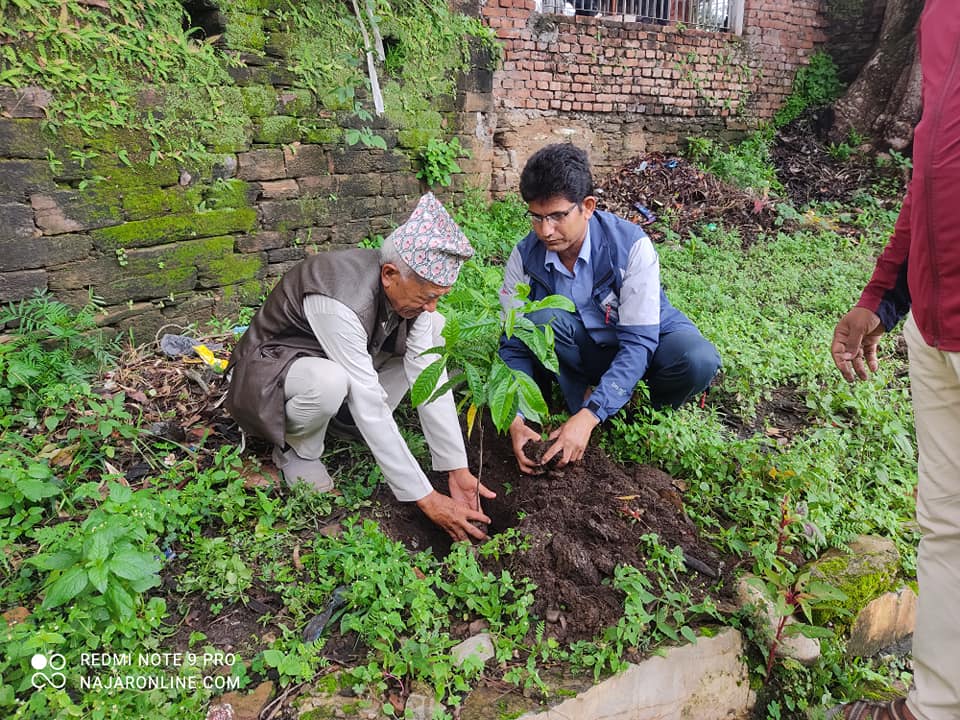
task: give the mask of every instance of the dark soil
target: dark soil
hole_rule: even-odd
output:
[[[568,641],[593,638],[623,616],[622,594],[611,585],[616,565],[627,564],[643,569],[647,563],[639,547],[641,535],[656,534],[665,548],[681,547],[689,565],[684,580],[696,600],[720,584],[725,591],[733,559],[721,557],[712,546],[701,538],[684,511],[680,484],[661,471],[645,466],[626,467],[613,462],[600,448],[590,447],[581,462],[531,477],[520,473],[508,439],[488,431],[484,436],[481,466],[478,433],[470,444],[471,468],[480,471],[482,482],[499,496],[484,502],[484,509],[493,521],[489,530],[492,535],[514,526],[530,540],[530,547],[489,564],[492,571],[507,569],[514,577],[528,577],[537,585],[533,615],[550,621],[547,634]],[[378,519],[385,533],[415,549],[431,548],[441,557],[450,549],[449,537],[431,525],[415,506],[399,504],[384,490],[377,499],[390,510]],[[435,484],[442,488],[442,479],[435,477]]]

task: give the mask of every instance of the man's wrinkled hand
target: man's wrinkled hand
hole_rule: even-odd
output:
[[[431,521],[448,533],[454,541],[461,541],[473,538],[479,541],[488,539],[487,533],[470,522],[475,521],[489,526],[491,520],[483,513],[456,502],[449,496],[434,491],[417,502],[418,506]]]
[[[449,471],[448,481],[450,496],[454,501],[473,510],[482,511],[478,498],[492,499],[497,495],[481,483],[478,478],[471,473],[467,467]]]
[[[582,459],[594,427],[599,424],[599,420],[590,410],[583,408],[566,421],[562,426],[551,433],[548,440],[556,440],[543,456],[542,462],[545,466],[559,452],[561,456],[557,466],[562,467],[571,462],[577,462]]]
[[[524,451],[524,447],[528,441],[538,442],[540,439],[540,435],[527,425],[523,417],[517,415],[509,427],[512,448],[520,469],[523,474],[534,474],[540,470],[538,464],[529,458]]]
[[[868,376],[867,370],[874,373],[878,370],[877,347],[884,330],[879,318],[875,313],[865,308],[855,307],[842,317],[835,328],[831,349],[831,354],[835,364],[845,379],[852,382],[858,378],[866,380]]]

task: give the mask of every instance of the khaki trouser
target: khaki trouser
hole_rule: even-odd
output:
[[[957,720],[960,716],[960,352],[941,352],[925,343],[910,314],[904,327],[909,353],[910,377],[919,452],[917,518],[922,534],[918,550],[917,571],[920,592],[913,646],[914,688],[907,699],[909,707],[919,720]]]
[[[285,404],[285,436],[287,444],[303,459],[318,459],[323,454],[326,434],[330,420],[337,412],[346,399],[349,387],[349,378],[345,370],[338,364],[326,358],[312,357],[302,357],[291,364],[284,382]],[[401,356],[391,356],[384,364],[377,368],[380,383],[387,395],[387,403],[391,410],[395,410],[409,388]]]

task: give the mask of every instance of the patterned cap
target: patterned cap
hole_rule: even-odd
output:
[[[387,242],[392,242],[401,257],[420,278],[439,286],[448,287],[453,285],[463,262],[473,256],[474,252],[467,238],[433,193],[429,192],[421,197],[410,218],[387,238]]]

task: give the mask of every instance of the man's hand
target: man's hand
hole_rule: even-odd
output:
[[[878,370],[877,349],[879,338],[884,334],[884,328],[876,314],[865,308],[855,307],[842,317],[835,328],[831,350],[833,360],[845,379],[852,382],[858,377],[864,380],[868,377],[867,369],[874,373]]]
[[[523,448],[526,443],[531,440],[537,442],[540,440],[540,435],[531,428],[527,426],[523,417],[518,414],[511,423],[509,430],[513,451],[518,462],[519,467],[522,472],[526,474],[534,474],[538,469],[538,465],[529,458],[525,453]]]
[[[468,468],[460,468],[449,472],[448,481],[451,498],[456,502],[473,510],[482,511],[479,501],[480,497],[491,499],[496,497],[496,493],[490,490],[480,483],[478,478],[472,474]]]
[[[571,417],[562,425],[550,434],[548,439],[556,441],[545,453],[541,462],[545,465],[552,458],[559,453],[563,452],[557,466],[561,467],[571,462],[576,462],[582,459],[593,429],[600,421],[589,409],[583,408]]]
[[[492,520],[481,512],[470,508],[456,502],[449,496],[434,491],[417,502],[418,506],[430,520],[447,532],[454,541],[466,540],[470,537],[480,540],[485,540],[488,536],[479,528],[470,523],[471,519],[489,525]]]

